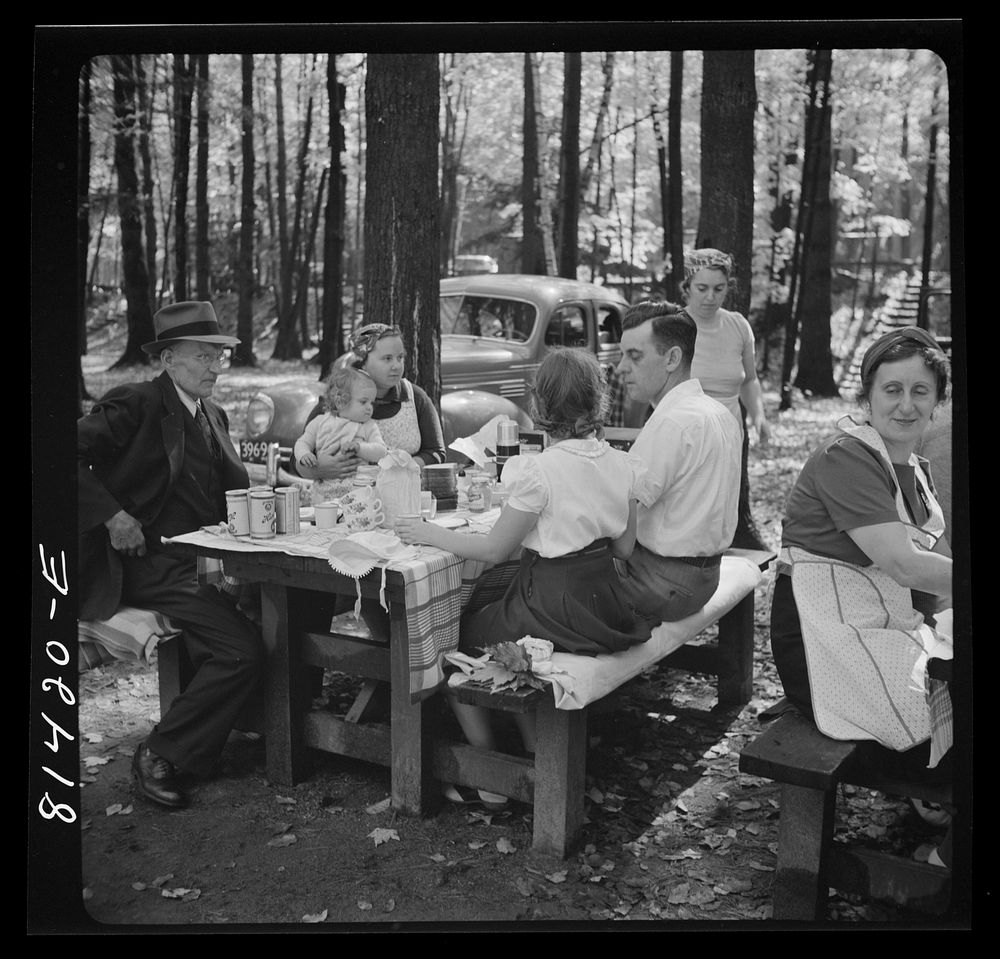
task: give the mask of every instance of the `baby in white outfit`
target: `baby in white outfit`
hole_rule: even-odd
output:
[[[330,376],[324,400],[328,412],[316,417],[307,424],[302,435],[294,444],[293,453],[295,463],[315,468],[321,453],[334,453],[340,450],[354,452],[367,463],[375,463],[387,454],[387,449],[377,424],[372,418],[376,389],[375,383],[367,373],[349,366],[334,371]],[[317,493],[323,492],[324,498],[341,495],[350,489],[352,477],[344,477],[337,480],[315,481],[312,500],[318,502]],[[317,484],[322,484],[322,490],[316,488]]]

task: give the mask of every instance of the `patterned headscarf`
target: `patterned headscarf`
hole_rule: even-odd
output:
[[[870,374],[886,353],[894,346],[909,341],[914,342],[935,350],[940,350],[940,346],[930,333],[917,327],[910,326],[895,329],[885,334],[875,341],[867,350],[862,360],[860,375],[862,383],[866,383]]]
[[[373,323],[361,327],[352,334],[350,341],[350,349],[355,357],[355,365],[359,366],[363,365],[369,355],[375,348],[377,343],[384,338],[397,336],[402,337],[402,332],[398,327],[380,323]]]
[[[733,259],[730,255],[714,248],[702,248],[684,253],[684,280],[690,280],[700,269],[718,269],[724,271],[728,278],[732,276],[734,269]]]

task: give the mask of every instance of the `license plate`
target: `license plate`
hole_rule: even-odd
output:
[[[240,440],[240,457],[243,462],[258,464],[266,464],[266,458],[268,443],[264,441],[250,442],[252,441]]]

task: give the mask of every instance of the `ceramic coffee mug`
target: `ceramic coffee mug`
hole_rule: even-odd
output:
[[[381,499],[375,498],[360,497],[352,493],[345,497],[341,502],[344,521],[351,533],[371,530],[381,525],[385,518]]]
[[[340,507],[337,502],[324,502],[315,504],[314,509],[314,523],[317,528],[332,528],[337,524]]]

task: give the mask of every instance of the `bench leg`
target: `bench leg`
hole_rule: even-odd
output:
[[[537,734],[533,807],[533,849],[566,857],[576,840],[583,820],[587,737],[586,728],[586,710],[559,710],[549,699],[537,709]]]
[[[835,792],[807,788],[784,784],[781,791],[777,867],[773,890],[773,919],[810,920],[824,919],[828,888],[827,879],[827,860],[833,833],[835,802]]]
[[[754,595],[752,591],[719,620],[718,641],[719,667],[718,680],[718,701],[720,705],[743,705],[750,701],[753,693],[754,609]]]

